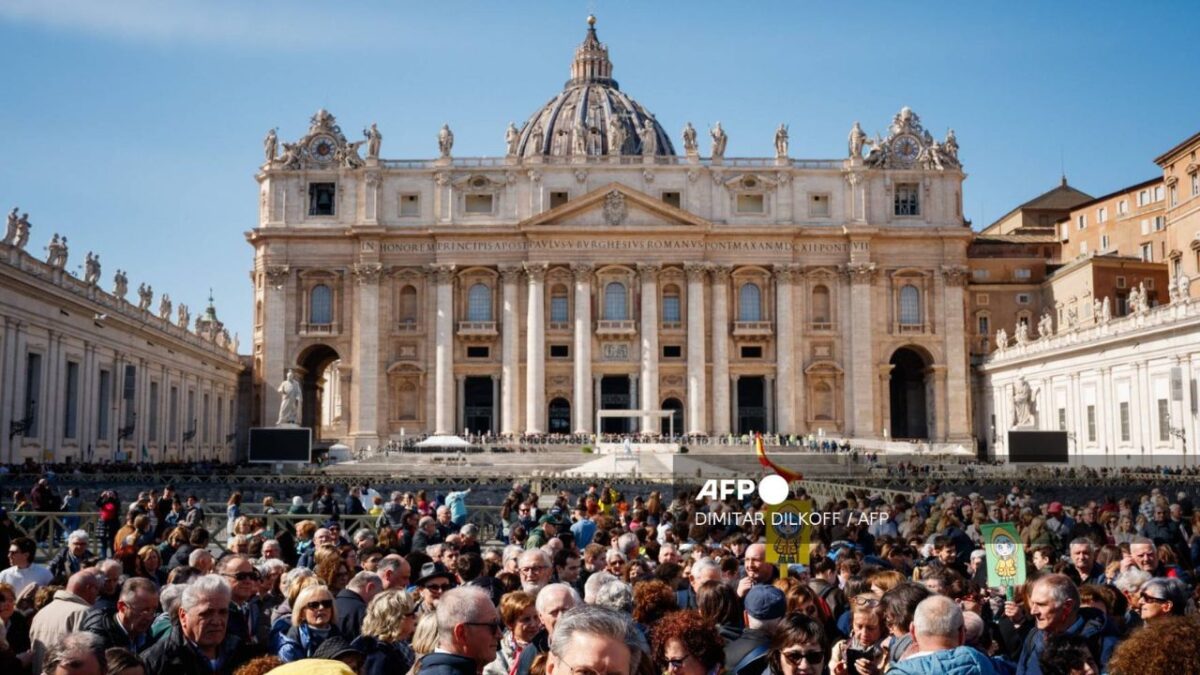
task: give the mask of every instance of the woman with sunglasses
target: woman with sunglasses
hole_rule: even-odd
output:
[[[793,613],[784,617],[773,639],[768,657],[769,675],[823,675],[830,656],[827,641],[824,630],[819,622],[806,614]]]
[[[323,641],[332,635],[341,635],[335,624],[334,596],[326,586],[314,584],[305,587],[297,597],[293,606],[292,627],[285,636],[280,647],[279,656],[284,663],[311,657]]]
[[[516,665],[523,650],[532,643],[542,627],[535,605],[535,595],[522,591],[516,591],[503,595],[499,607],[501,620],[506,628],[500,640],[500,647],[497,651],[495,660],[484,668],[483,675],[509,675]]]
[[[669,613],[655,623],[651,632],[651,641],[654,659],[660,671],[665,675],[718,675],[724,671],[724,642],[714,622],[695,610],[683,610]]]
[[[354,639],[351,646],[365,654],[364,666],[358,671],[362,675],[386,675],[407,673],[415,661],[416,656],[409,642],[414,634],[417,623],[418,608],[415,597],[404,590],[392,589],[380,593],[373,598],[368,606],[361,628],[362,635]]]

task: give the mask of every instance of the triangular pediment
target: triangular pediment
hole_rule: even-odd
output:
[[[569,228],[596,231],[620,231],[654,229],[685,229],[691,231],[710,229],[711,222],[692,213],[668,204],[660,199],[619,183],[613,182],[528,219],[519,224],[520,229],[527,230]]]

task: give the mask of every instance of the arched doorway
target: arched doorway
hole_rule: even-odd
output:
[[[630,410],[634,409],[630,377],[626,375],[602,376],[600,390],[601,397],[600,410]],[[606,434],[620,434],[633,433],[637,418],[609,417],[603,417],[601,423],[600,432]]]
[[[482,434],[494,432],[494,401],[493,378],[486,376],[465,377],[463,388],[463,429],[472,434]]]
[[[678,399],[672,397],[664,400],[661,406],[663,410],[669,410],[673,412],[671,418],[661,418],[661,434],[666,437],[670,432],[673,423],[674,434],[683,434],[685,430],[683,425],[684,421],[683,403]]]
[[[569,434],[571,431],[571,412],[570,403],[564,398],[559,397],[551,400],[548,406],[548,432],[552,434]]]
[[[301,417],[301,426],[312,429],[314,442],[324,437],[323,429],[330,433],[333,427],[343,424],[347,418],[341,399],[340,384],[337,380],[336,365],[340,360],[339,354],[327,345],[319,344],[308,348],[297,358],[297,364],[303,371],[302,387],[303,393]],[[327,393],[330,397],[327,401]]]
[[[744,434],[759,432],[767,432],[766,425],[766,381],[764,376],[743,376],[737,379],[736,392],[736,429],[735,433]]]
[[[892,367],[889,386],[890,400],[891,436],[897,439],[929,439],[927,416],[928,404],[927,397],[926,374],[929,364],[925,357],[910,348],[901,348],[896,350],[890,360]]]

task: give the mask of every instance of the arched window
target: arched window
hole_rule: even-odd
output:
[[[826,324],[831,323],[831,317],[830,294],[828,288],[823,285],[817,285],[812,292],[812,319],[813,323],[817,323]]]
[[[309,323],[314,324],[332,324],[332,294],[330,288],[324,284],[317,284],[310,292],[310,300]]]
[[[665,323],[677,323],[681,322],[680,292],[678,287],[674,285],[669,285],[664,288],[662,304],[662,321]]]
[[[607,320],[628,320],[627,294],[624,284],[617,282],[611,282],[605,287],[604,304],[604,318]]]
[[[551,292],[550,319],[550,323],[566,323],[570,321],[569,314],[569,306],[568,295],[566,287],[562,285],[555,285]]]
[[[467,321],[492,321],[492,296],[491,289],[486,285],[482,283],[476,283],[469,289],[468,294]]]
[[[922,318],[920,296],[920,291],[913,285],[907,284],[900,289],[900,324],[905,325],[920,325],[922,322]]]
[[[739,294],[739,321],[748,322],[762,320],[761,301],[761,291],[757,285],[753,283],[745,283],[740,287]]]
[[[415,287],[411,285],[405,285],[401,290],[400,295],[399,318],[402,323],[415,323],[417,320],[417,291]]]

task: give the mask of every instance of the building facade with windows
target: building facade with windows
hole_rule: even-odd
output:
[[[99,257],[88,253],[83,280],[67,270],[67,248],[55,235],[48,261],[37,260],[24,250],[26,238],[6,239],[0,250],[0,463],[42,462],[161,461],[208,459],[233,461],[242,405],[238,401],[238,379],[243,367],[237,355],[237,345],[218,319],[212,302],[194,321],[185,305],[173,305],[167,296],[155,297],[153,290],[142,284],[135,300],[129,300],[127,275],[118,269],[110,290],[101,289]]]
[[[427,160],[382,160],[374,126],[360,142],[348,142],[330,113],[318,111],[306,133],[277,156],[272,135],[260,174],[260,223],[246,238],[255,250],[256,305],[253,359],[261,417],[269,424],[279,400],[275,389],[289,367],[301,374],[305,389],[303,424],[361,449],[412,434],[469,432],[501,435],[663,431],[667,421],[652,417],[597,419],[598,410],[672,410],[676,428],[690,434],[721,435],[763,431],[925,439],[971,443],[965,299],[971,231],[963,219],[958,145],[952,133],[938,142],[907,107],[874,142],[855,124],[845,159],[793,159],[785,127],[775,132],[774,152],[763,158],[725,158],[726,132],[717,125],[703,136],[687,123],[681,145],[613,79],[611,62],[592,25],[575,53],[567,85],[519,128],[510,125],[500,157],[457,158],[448,126],[438,135],[439,157]]]

